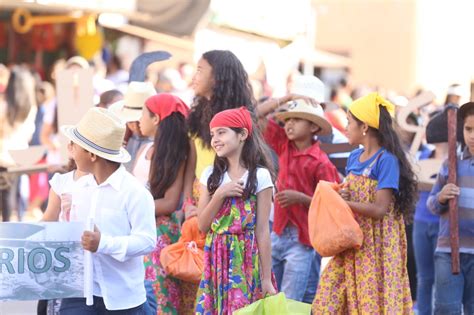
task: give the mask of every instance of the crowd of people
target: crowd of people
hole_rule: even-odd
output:
[[[0,68],[0,153],[25,139],[31,144],[43,144],[48,149],[43,161],[51,165],[60,163],[58,132],[68,137],[68,166],[29,176],[29,200],[23,200],[21,178],[7,179],[2,190],[3,222],[10,219],[12,209],[28,208],[27,214],[38,220],[70,222],[94,217],[95,230],[83,232],[82,247],[94,255],[94,305],[89,307],[83,297],[39,302],[38,312],[66,314],[101,314],[110,310],[122,314],[229,314],[269,295],[284,292],[287,298],[312,304],[312,314],[413,314],[474,314],[474,156],[474,103],[459,104],[458,85],[450,86],[446,103],[459,107],[459,123],[464,131],[458,159],[458,185],[447,184],[448,165],[443,164],[432,191],[419,191],[413,165],[414,159],[447,158],[447,145],[422,142],[415,157],[408,154],[414,136],[398,127],[394,118],[407,101],[378,91],[352,90],[346,80],[330,92],[330,101],[325,101],[325,86],[317,77],[299,74],[292,75],[286,96],[255,99],[250,78],[233,52],[214,50],[202,54],[191,77],[187,63],[178,70],[166,69],[157,76],[148,75],[147,82],[128,82],[128,75],[115,57],[111,60],[106,73],[94,75],[95,104],[76,125],[58,126],[54,82],[43,81],[25,67]],[[363,233],[363,246],[337,253],[322,270],[321,257],[311,244],[307,213],[316,187],[321,180],[341,184],[340,196],[346,201]],[[194,224],[203,243],[203,268],[200,283],[187,281],[167,271],[161,258],[163,250],[179,241],[184,221]],[[447,202],[459,197],[460,274],[452,275]],[[431,105],[411,114],[407,120],[413,125],[424,125],[433,116],[443,112],[444,107]],[[326,154],[320,146],[324,143],[348,143],[354,147],[353,151]],[[73,57],[55,69],[83,69],[92,66],[80,57]],[[347,159],[345,167],[336,166],[334,160]],[[2,160],[0,167],[7,167],[12,161]]]

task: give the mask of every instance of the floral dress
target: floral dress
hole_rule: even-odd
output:
[[[412,314],[412,304],[406,264],[407,260],[407,243],[403,216],[396,213],[393,201],[388,212],[382,219],[373,219],[365,216],[354,214],[364,235],[364,241],[360,249],[350,249],[334,257],[322,273],[313,306],[313,314]],[[347,178],[352,202],[374,203],[378,181],[363,175],[354,175],[350,173]]]
[[[169,216],[161,216],[156,219],[157,229],[157,240],[155,249],[149,255],[145,256],[145,280],[151,280],[153,288],[157,301],[157,314],[180,314],[179,310],[180,294],[179,280],[176,279],[168,275],[162,266],[160,260],[160,253],[163,248],[178,241],[180,234],[180,229],[179,222],[175,213],[174,213]]]
[[[196,314],[231,314],[235,311],[262,298],[260,271],[260,266],[257,242],[255,237],[256,215],[256,196],[252,195],[247,201],[240,198],[227,198],[214,219],[206,238],[204,260],[204,272],[200,284],[197,297]]]

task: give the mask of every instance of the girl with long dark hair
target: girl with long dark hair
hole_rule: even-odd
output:
[[[417,185],[414,173],[392,124],[392,117],[395,107],[376,93],[372,93],[353,102],[349,108],[347,133],[350,144],[362,145],[363,148],[352,151],[347,163],[346,189],[342,190],[341,194],[352,210],[364,234],[364,241],[360,249],[350,249],[334,257],[322,274],[313,307],[314,314],[331,313],[391,314],[412,314],[412,305],[407,268],[407,246],[405,228],[405,221],[411,218],[416,202]]]
[[[186,175],[185,196],[191,197],[194,179],[199,178],[206,167],[212,164],[215,154],[211,147],[211,138],[209,128],[209,123],[214,115],[224,110],[245,106],[253,113],[255,102],[248,76],[243,66],[237,57],[231,51],[217,50],[213,50],[203,54],[197,65],[197,69],[192,82],[192,86],[195,93],[195,97],[188,120],[189,132],[193,140],[194,144],[191,149],[193,153],[188,165]],[[187,215],[195,214],[195,210],[191,205]]]
[[[209,129],[209,123],[214,115],[224,110],[245,106],[253,113],[255,101],[248,76],[241,62],[232,52],[223,50],[213,50],[204,53],[198,62],[196,71],[191,84],[195,94],[195,98],[193,102],[188,120],[189,133],[192,141],[190,157],[187,164],[185,177],[183,209],[186,219],[197,214],[197,204],[199,197],[199,180],[205,168],[213,164],[215,154],[211,146],[211,137]],[[197,286],[191,283],[183,283],[181,287],[183,292],[181,302],[181,310],[183,315],[194,314]]]
[[[204,258],[204,271],[199,288],[196,310],[196,314],[229,314],[265,296],[276,292],[271,270],[271,247],[269,229],[269,215],[273,192],[273,183],[268,149],[263,143],[260,132],[254,128],[251,116],[248,110],[243,107],[220,112],[210,121],[211,144],[216,154],[214,165],[207,168],[200,179],[201,186],[198,215],[198,222],[200,230],[207,233]]]
[[[188,108],[182,100],[170,94],[163,93],[151,97],[146,101],[140,121],[140,129],[143,135],[150,137],[154,136],[154,142],[146,145],[138,155],[133,172],[136,177],[143,182],[147,182],[155,203],[155,213],[157,232],[157,239],[156,248],[149,256],[145,257],[146,279],[152,281],[158,306],[157,314],[180,314],[179,307],[180,292],[178,280],[168,276],[160,262],[160,253],[163,248],[178,241],[179,235],[179,222],[176,214],[182,194],[186,161],[189,154],[189,141],[187,133],[186,119],[188,112]]]

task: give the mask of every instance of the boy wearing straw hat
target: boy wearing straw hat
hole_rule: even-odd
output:
[[[257,108],[257,113],[264,128],[264,135],[267,142],[278,155],[280,171],[278,175],[276,201],[274,211],[273,231],[271,236],[272,242],[272,263],[279,289],[289,298],[300,301],[304,298],[311,272],[311,267],[315,254],[310,242],[308,228],[308,211],[313,193],[319,180],[338,182],[339,177],[336,169],[314,139],[315,135],[326,135],[331,133],[332,127],[324,117],[323,110],[312,97],[291,94],[286,98],[293,101],[283,105],[288,106],[288,111],[275,113],[275,118],[284,122],[283,128],[273,119],[266,120],[267,114],[278,109],[281,105],[268,103]]]
[[[80,193],[81,199],[77,203],[74,210],[81,221],[91,218],[95,224],[95,231],[85,231],[82,238],[83,249],[92,252],[93,278],[93,306],[87,306],[85,298],[75,298],[63,299],[60,314],[99,314],[119,310],[124,314],[144,314],[145,297],[143,255],[150,253],[155,245],[154,203],[151,194],[120,164],[130,161],[130,154],[121,146],[126,129],[118,117],[103,108],[91,108],[76,126],[62,126],[61,131],[71,141],[73,158],[79,170],[90,173],[94,176],[96,184],[82,189]]]

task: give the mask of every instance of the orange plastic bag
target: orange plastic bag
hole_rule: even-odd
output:
[[[352,248],[360,248],[363,241],[363,234],[358,224],[355,219],[352,211],[346,202],[338,193],[339,185],[337,184],[324,181],[319,181],[312,199],[308,215],[308,219],[310,239],[312,245],[321,256],[326,257],[330,257]]]
[[[199,283],[204,270],[204,253],[203,249],[205,242],[205,234],[201,233],[198,228],[197,217],[194,217],[184,222],[181,232],[182,234],[178,242],[165,247],[160,254],[160,261],[165,270],[169,275],[187,282]]]

